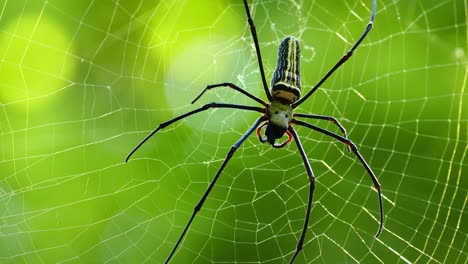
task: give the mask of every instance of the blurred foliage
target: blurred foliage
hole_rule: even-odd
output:
[[[253,101],[227,89],[208,92],[196,105],[189,104],[207,83],[233,82],[264,99],[255,53],[242,2],[237,0],[189,1],[115,1],[3,0],[0,4],[0,195],[0,263],[94,263],[111,262],[134,263],[163,263],[230,147],[246,130],[259,115],[242,111],[214,110],[193,116],[160,132],[138,151],[129,163],[124,163],[125,156],[139,141],[160,123],[211,101],[218,101],[254,105]],[[377,196],[365,171],[352,153],[348,154],[343,145],[304,128],[298,130],[316,176],[317,184],[306,243],[296,263],[386,262],[463,263],[468,262],[466,213],[468,118],[466,1],[457,0],[431,1],[379,1],[374,28],[350,60],[297,111],[335,116],[347,128],[349,134],[377,175],[382,185],[386,218],[384,231],[377,240],[373,237],[378,226]],[[252,135],[236,153],[201,211],[172,263],[286,263],[293,252],[302,228],[307,199],[308,184],[303,165],[294,143],[279,151],[261,143]],[[355,41],[363,31],[370,13],[371,1],[336,1],[256,0],[250,3],[257,29],[267,78],[271,76],[276,63],[277,44],[287,35],[295,35],[301,41],[303,90],[309,90]],[[316,121],[319,126],[335,131],[334,125]]]

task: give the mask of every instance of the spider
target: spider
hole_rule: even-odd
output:
[[[243,0],[250,30],[255,46],[259,69],[265,94],[268,99],[268,103],[256,96],[234,84],[228,82],[209,85],[192,101],[192,105],[208,90],[221,87],[230,88],[244,95],[261,104],[263,107],[214,102],[206,104],[192,111],[183,114],[161,124],[147,136],[126,156],[125,163],[150,138],[158,131],[177,121],[197,113],[213,108],[228,108],[259,112],[261,115],[247,131],[231,148],[211,182],[196,206],[184,229],[165,262],[169,263],[183,239],[195,217],[202,207],[224,169],[241,144],[256,130],[260,142],[269,144],[275,148],[282,148],[294,140],[303,161],[309,182],[309,191],[308,202],[302,231],[294,253],[289,262],[293,263],[302,248],[307,231],[315,186],[315,178],[304,149],[293,125],[303,126],[333,138],[345,144],[349,153],[353,152],[364,167],[371,179],[378,194],[380,215],[379,226],[375,237],[379,236],[383,227],[384,215],[382,201],[381,186],[373,171],[359,152],[355,144],[347,138],[346,130],[334,117],[314,114],[296,113],[293,110],[306,101],[335,71],[351,57],[356,49],[372,28],[376,10],[376,0],[372,0],[372,9],[370,19],[362,35],[351,48],[325,75],[306,95],[301,98],[300,63],[300,49],[298,40],[290,35],[279,44],[277,64],[271,82],[271,89],[269,91],[265,76],[259,44],[255,27],[249,8],[247,0]],[[330,121],[335,124],[344,136],[339,135],[295,118],[304,118]],[[283,143],[275,142],[282,138],[285,133],[288,137]],[[264,127],[264,136],[261,135]]]

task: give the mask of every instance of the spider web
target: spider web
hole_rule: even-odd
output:
[[[198,201],[232,145],[251,126],[258,113],[222,109],[204,112],[177,123],[160,132],[143,146],[126,165],[123,161],[127,153],[159,123],[212,101],[256,105],[253,101],[228,89],[212,90],[194,105],[189,104],[207,83],[233,82],[264,99],[254,48],[241,1],[108,1],[5,0],[0,3],[0,198],[0,261],[6,263],[163,263],[177,240]],[[420,1],[379,0],[374,28],[350,60],[319,89],[297,112],[332,115],[342,123],[381,182],[384,197],[385,223],[381,237],[373,238],[378,226],[377,195],[367,174],[354,155],[339,142],[304,128],[297,129],[316,176],[316,190],[305,244],[295,263],[379,262],[396,263],[467,263],[467,172],[468,124],[466,0]],[[280,150],[259,143],[252,135],[235,154],[193,224],[171,263],[288,263],[301,232],[307,203],[308,183],[303,164],[294,143]],[[278,43],[288,34],[297,37],[301,42],[303,91],[308,91],[356,40],[364,29],[370,15],[371,1],[345,1],[249,0],[259,36],[267,79],[273,75]],[[324,121],[310,122],[336,132],[336,127]]]

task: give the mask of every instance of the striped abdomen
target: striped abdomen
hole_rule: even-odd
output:
[[[290,104],[296,102],[300,97],[301,84],[300,75],[300,50],[299,43],[296,38],[289,36],[284,39],[280,44],[278,52],[278,58],[276,68],[271,83],[271,90],[273,98]]]

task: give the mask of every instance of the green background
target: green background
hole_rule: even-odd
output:
[[[227,89],[211,91],[193,106],[189,103],[208,84],[230,81],[265,99],[252,42],[241,0],[178,1],[24,1],[2,0],[0,8],[0,263],[163,263],[181,232],[199,198],[207,187],[230,147],[250,126],[259,114],[242,111],[222,110],[208,111],[173,125],[155,136],[137,152],[129,163],[123,163],[127,153],[158,124],[210,101],[216,101],[255,105],[253,101]],[[378,239],[373,238],[378,226],[377,196],[368,175],[352,153],[348,154],[343,144],[304,128],[297,129],[317,179],[314,202],[305,244],[295,263],[337,263],[352,262],[375,263],[467,263],[467,158],[468,124],[466,0],[379,1],[374,28],[351,59],[297,111],[334,116],[344,125],[382,184],[386,220],[384,230]],[[301,232],[307,200],[308,182],[302,162],[294,144],[279,150],[260,144],[253,135],[237,152],[196,219],[172,263],[288,263]],[[371,1],[285,1],[255,0],[250,2],[258,32],[267,78],[271,77],[275,66],[277,47],[284,36],[293,35],[300,40],[302,51],[302,86],[307,92],[347,50],[363,31],[370,13]],[[333,125],[323,121],[310,122],[337,132]]]

